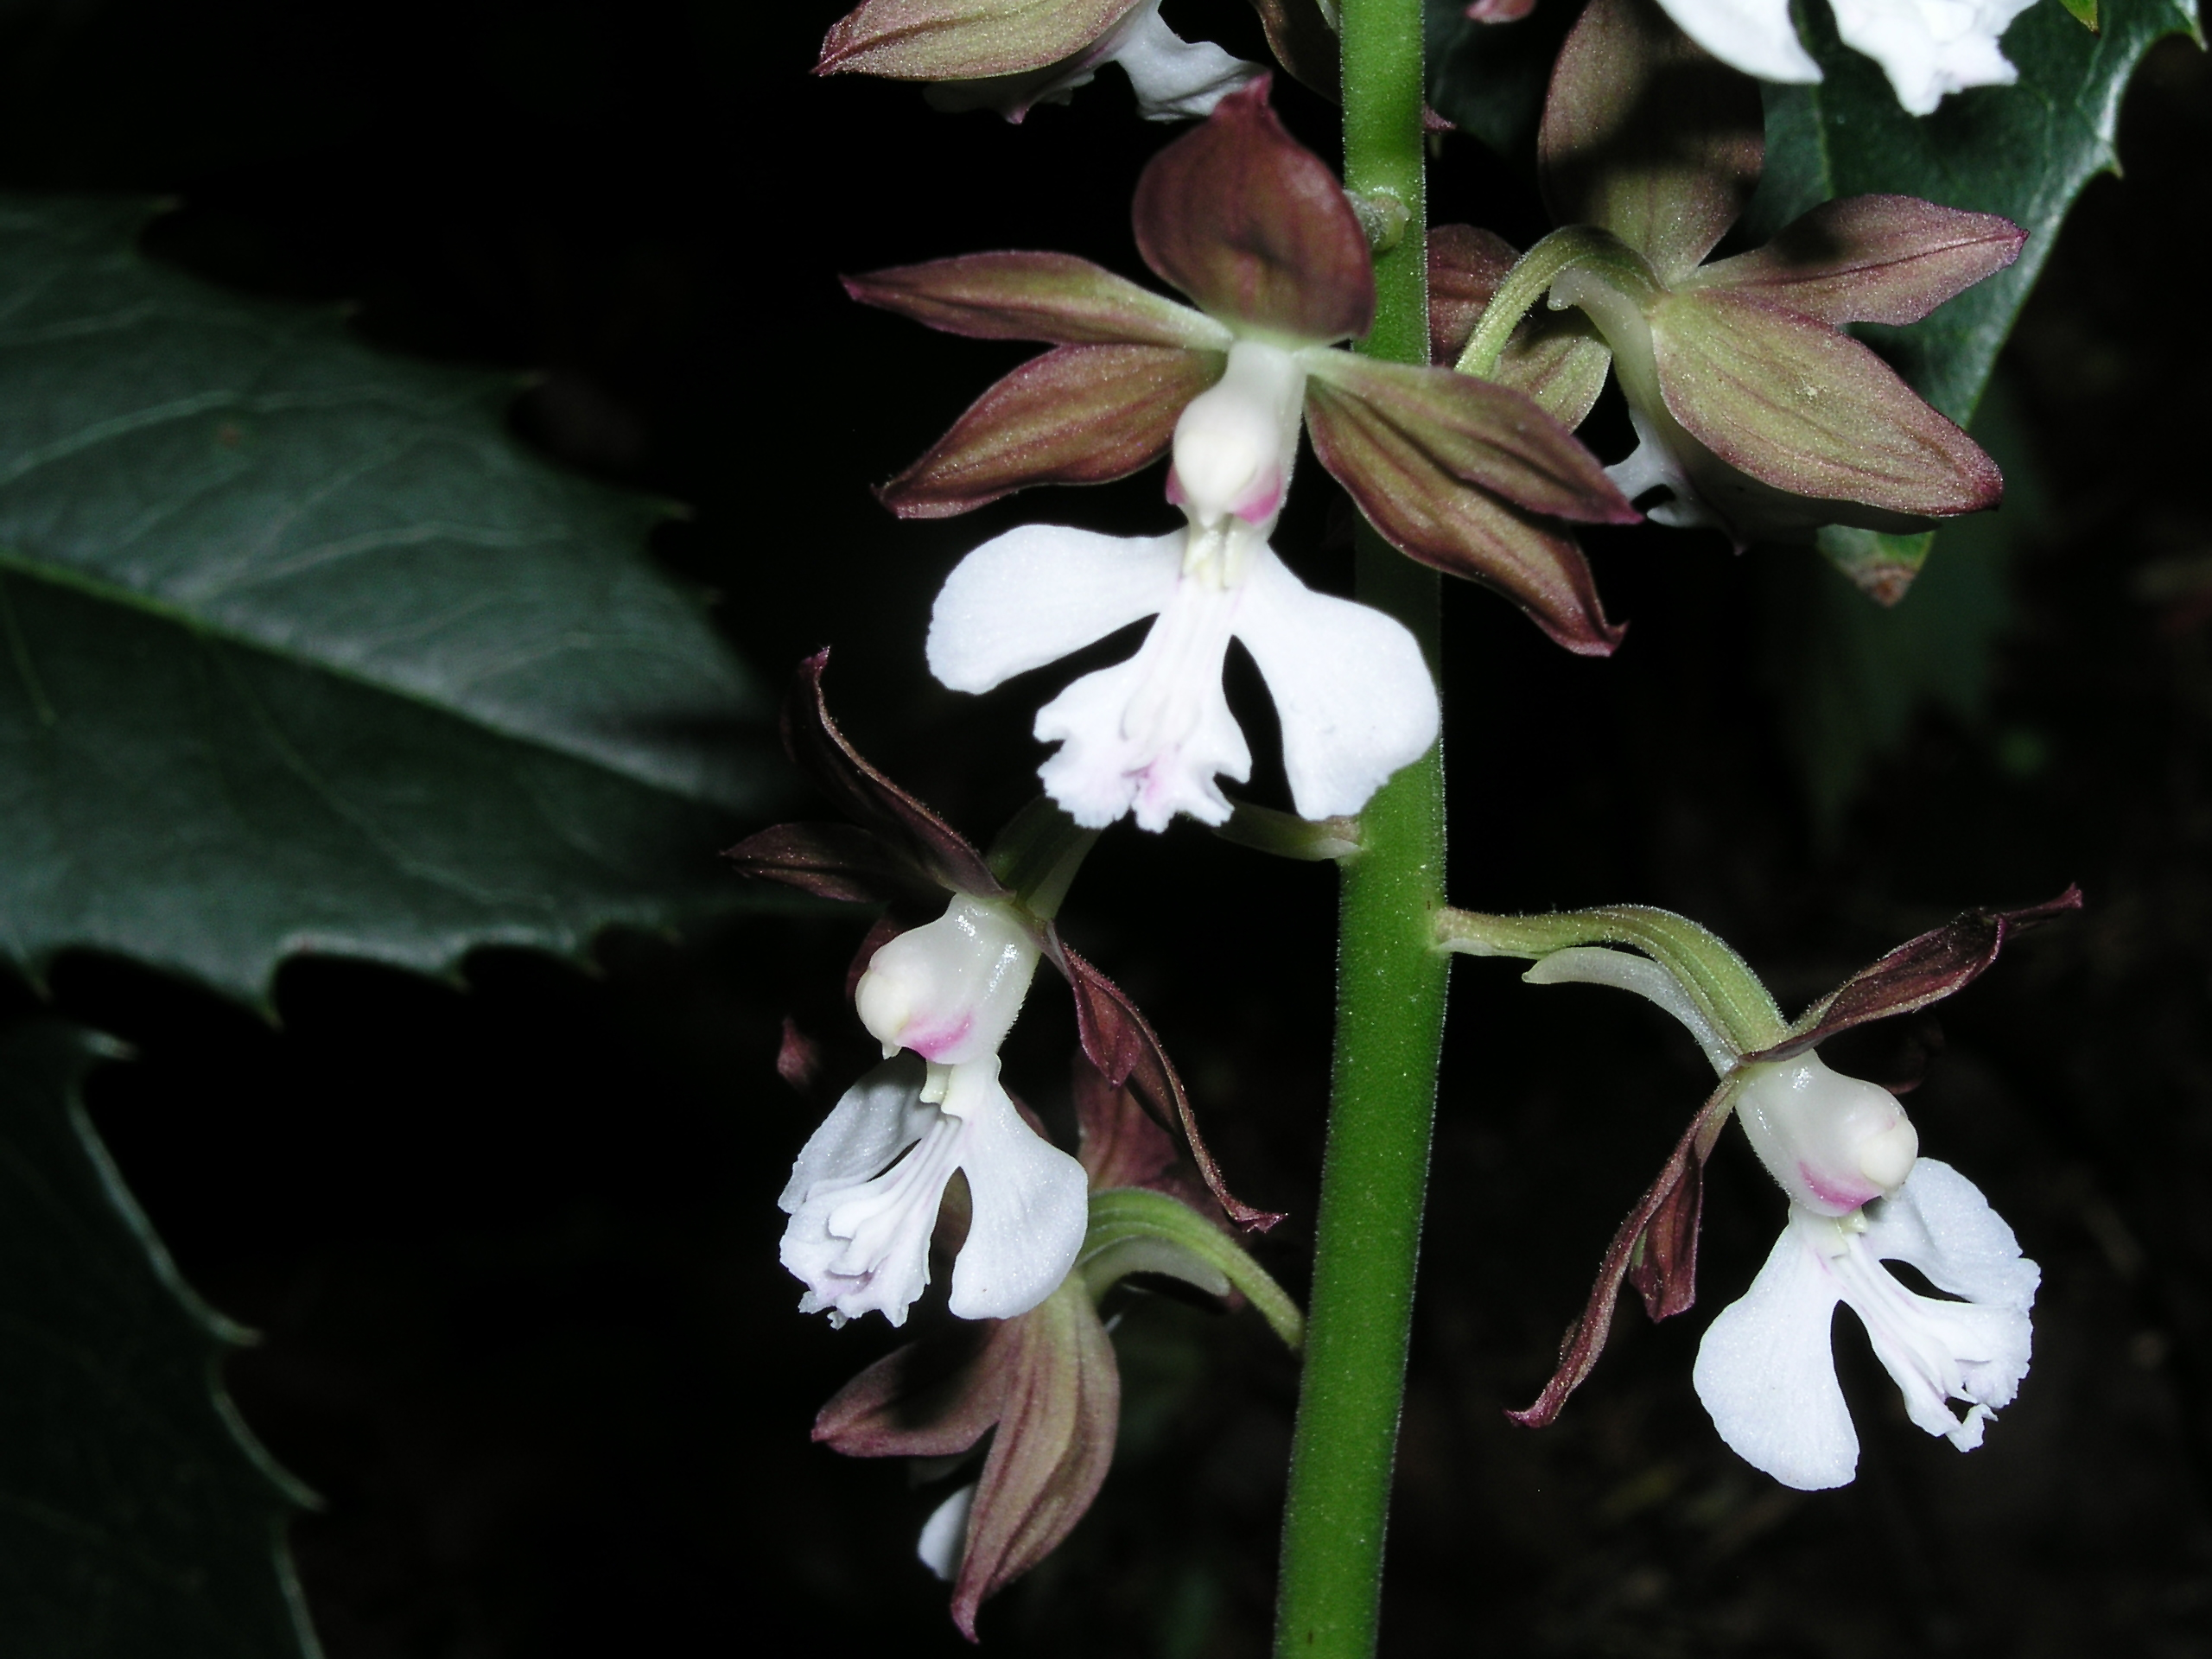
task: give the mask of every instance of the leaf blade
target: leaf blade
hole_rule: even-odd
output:
[[[496,941],[573,951],[610,923],[667,925],[748,902],[741,885],[712,874],[712,850],[780,791],[768,699],[714,636],[699,606],[642,555],[652,504],[558,472],[507,435],[503,405],[512,379],[387,359],[351,339],[333,314],[238,298],[148,264],[133,245],[147,210],[136,203],[0,200],[0,751],[10,762],[0,818],[16,854],[0,879],[0,950],[32,975],[69,947],[123,951],[252,1001],[285,954],[333,950],[440,972],[475,944]]]
[[[282,1539],[288,1514],[308,1497],[246,1434],[219,1384],[217,1362],[242,1335],[200,1302],[182,1281],[107,1157],[79,1100],[79,1085],[98,1054],[85,1033],[42,1018],[0,1034],[0,1617],[16,1650],[123,1659],[155,1651],[182,1659],[314,1659],[316,1653]]]

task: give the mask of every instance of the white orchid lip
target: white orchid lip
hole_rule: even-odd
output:
[[[1899,1388],[1911,1421],[1963,1451],[1977,1448],[1994,1413],[2012,1402],[2028,1369],[2031,1346],[2031,1312],[2041,1274],[1980,1192],[1948,1165],[1923,1158],[1895,1195],[1844,1217],[1823,1217],[1798,1205],[1746,1295],[1726,1309],[1705,1334],[1692,1377],[1724,1440],[1748,1461],[1790,1487],[1813,1491],[1846,1484],[1854,1475],[1859,1444],[1835,1373],[1831,1342],[1833,1312],[1839,1300],[1859,1315],[1878,1357]],[[1908,1262],[1955,1301],[1912,1292],[1881,1265],[1889,1259]]]
[[[1215,779],[1249,778],[1252,756],[1221,687],[1229,640],[1241,639],[1259,668],[1281,716],[1286,768],[1296,810],[1311,820],[1356,813],[1389,776],[1427,750],[1439,729],[1435,688],[1417,643],[1402,624],[1363,605],[1310,591],[1278,559],[1255,527],[1235,516],[1230,501],[1211,530],[1193,523],[1183,531],[1151,538],[1121,538],[1052,524],[1022,526],[976,549],[954,571],[936,601],[926,650],[931,671],[950,689],[977,693],[1071,653],[1149,615],[1159,619],[1134,658],[1078,679],[1039,712],[1034,735],[1063,747],[1039,768],[1047,792],[1083,827],[1099,830],[1132,811],[1142,829],[1160,830],[1179,811],[1211,824],[1226,821],[1231,809]]]
[[[1018,1014],[1038,961],[1039,947],[1033,926],[1007,901],[957,895],[943,917],[893,938],[876,951],[854,992],[861,1022],[883,1046],[886,1058],[908,1048],[935,1064],[955,1065],[995,1053]]]
[[[1032,1130],[999,1084],[995,1054],[951,1067],[925,1066],[906,1054],[879,1066],[849,1090],[801,1151],[779,1205],[791,1217],[779,1251],[785,1266],[806,1286],[801,1312],[827,1312],[836,1325],[874,1310],[898,1326],[930,1281],[929,1246],[944,1192],[955,1169],[966,1173],[971,1201],[970,1229],[953,1268],[950,1310],[961,1319],[1010,1318],[1037,1305],[1063,1281],[1079,1252],[1087,1216],[1087,1182],[1080,1164]]]
[[[1811,1052],[1789,1059],[1745,1065],[1735,1109],[1761,1160],[1795,1203],[1818,1215],[1840,1217],[1897,1190],[1910,1174],[1917,1153],[1917,1135],[1894,1096],[1874,1084],[1835,1072]]]

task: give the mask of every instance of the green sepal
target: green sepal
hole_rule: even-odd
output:
[[[1773,998],[1754,972],[1725,941],[1688,918],[1653,907],[1621,906],[1523,916],[1496,916],[1447,908],[1439,911],[1434,927],[1438,948],[1459,954],[1541,959],[1560,950],[1580,946],[1627,944],[1640,950],[1669,972],[1716,1031],[1739,1053],[1763,1050],[1785,1039],[1790,1029]]]
[[[2101,32],[2099,20],[2098,0],[2060,0],[2066,10],[2094,35]]]
[[[1721,461],[1772,488],[1813,499],[1847,501],[1914,518],[1949,517],[1995,506],[2002,494],[2002,475],[1993,462],[1960,428],[1922,400],[1872,351],[1834,328],[1730,289],[1712,287],[1673,293],[1646,312],[1659,387],[1669,413]]]
[[[1287,1345],[1296,1350],[1304,1341],[1304,1316],[1285,1290],[1226,1233],[1177,1198],[1150,1189],[1123,1187],[1090,1195],[1088,1231],[1075,1268],[1095,1300],[1120,1279],[1134,1272],[1166,1274],[1218,1297],[1233,1289],[1243,1295]]]

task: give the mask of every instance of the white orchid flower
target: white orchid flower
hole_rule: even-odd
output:
[[[1355,813],[1384,780],[1434,742],[1439,721],[1435,690],[1416,641],[1401,624],[1364,606],[1313,592],[1287,570],[1266,543],[1283,505],[1295,455],[1308,370],[1296,351],[1243,339],[1230,347],[1223,379],[1186,405],[1175,426],[1168,493],[1189,519],[1185,531],[1152,538],[1121,538],[1063,526],[1026,525],[982,545],[956,568],[935,604],[926,650],[931,671],[951,689],[979,692],[1071,653],[1148,614],[1158,619],[1135,657],[1081,678],[1038,714],[1034,735],[1063,746],[1039,770],[1047,791],[1082,826],[1098,829],[1130,812],[1145,830],[1161,830],[1178,811],[1217,824],[1231,812],[1216,779],[1249,779],[1251,753],[1224,696],[1222,677],[1230,639],[1243,641],[1276,701],[1294,803],[1304,817]]]
[[[1631,906],[1514,918],[1448,910],[1438,918],[1439,944],[1465,954],[1532,957],[1529,982],[1601,983],[1641,995],[1677,1018],[1694,1037],[1720,1079],[1651,1185],[1613,1234],[1582,1316],[1570,1327],[1555,1370],[1535,1403],[1509,1415],[1531,1427],[1551,1423],[1600,1357],[1622,1287],[1631,1284],[1656,1320],[1694,1306],[1706,1164],[1730,1116],[1738,1118],[1761,1160],[1790,1199],[1784,1231],[1748,1292],[1714,1321],[1701,1343],[1693,1381],[1725,1441],[1748,1461],[1789,1486],[1810,1491],[1847,1484],[1855,1471],[1859,1445],[1836,1376],[1830,1329],[1839,1301],[1858,1313],[1916,1425],[1966,1451],[1979,1446],[1993,1414],[2012,1402],[2030,1365],[2031,1309],[2041,1273],[1977,1188],[1948,1165],[1919,1157],[1917,1133],[1891,1092],[1831,1070],[1815,1052],[1821,1040],[1874,1020],[1925,1007],[1962,989],[1995,962],[2008,937],[2080,907],[2078,888],[2045,903],[2009,911],[1974,911],[1904,944],[1787,1022],[1765,988],[1726,944],[1686,918]],[[1944,1296],[1917,1293],[1882,1266],[1895,1260],[1916,1268]]]
[[[1059,1285],[1077,1259],[1087,1221],[1087,1181],[1080,1164],[1033,1131],[1000,1084],[998,1048],[1019,1010],[1039,954],[1034,933],[1006,901],[956,894],[944,918],[893,938],[876,952],[855,992],[863,1021],[893,1056],[849,1089],[800,1153],[779,1205],[791,1217],[780,1247],[783,1264],[807,1286],[801,1312],[829,1311],[833,1325],[874,1310],[898,1326],[929,1282],[929,1248],[943,1194],[956,1169],[966,1175],[973,1217],[953,1268],[949,1306],[961,1319],[1008,1319],[1039,1304]]]

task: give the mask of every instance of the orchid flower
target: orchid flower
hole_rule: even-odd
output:
[[[976,693],[1080,648],[1147,614],[1159,618],[1135,658],[1081,678],[1038,713],[1035,736],[1064,745],[1039,770],[1046,791],[1079,825],[1098,829],[1132,811],[1141,828],[1160,831],[1178,811],[1217,825],[1232,811],[1215,778],[1249,779],[1252,757],[1222,690],[1230,639],[1241,639],[1258,664],[1281,715],[1287,771],[1296,810],[1308,820],[1354,814],[1391,774],[1427,751],[1438,735],[1437,694],[1418,645],[1405,626],[1370,608],[1307,589],[1268,546],[1295,457],[1304,370],[1291,353],[1259,340],[1236,341],[1222,379],[1187,404],[1175,427],[1169,496],[1189,517],[1186,531],[1154,538],[1119,538],[1063,526],[1027,525],[984,544],[957,566],[937,601],[927,645],[930,668],[949,688]]]
[[[961,1319],[1007,1318],[1034,1306],[1058,1286],[1073,1263],[1084,1234],[1085,1209],[1080,1166],[1030,1128],[999,1082],[999,1049],[1025,998],[1040,948],[1015,899],[957,895],[939,919],[895,936],[876,948],[854,992],[861,1021],[891,1058],[849,1090],[799,1154],[779,1205],[791,1218],[781,1245],[784,1265],[809,1287],[801,1312],[830,1311],[834,1325],[873,1309],[898,1326],[928,1282],[928,1245],[946,1185],[956,1170],[967,1177],[973,1219],[952,1274],[950,1309]]]
[[[1039,713],[1035,735],[1064,746],[1041,769],[1048,791],[1080,824],[1100,828],[1128,811],[1154,830],[1179,811],[1219,823],[1231,810],[1214,779],[1249,776],[1250,755],[1220,689],[1221,666],[1232,636],[1253,652],[1281,714],[1294,802],[1308,818],[1346,815],[1435,740],[1434,687],[1410,632],[1380,614],[1305,588],[1267,545],[1288,490],[1301,429],[1383,535],[1414,556],[1499,587],[1570,649],[1603,655],[1614,644],[1579,550],[1536,515],[1605,521],[1635,517],[1587,451],[1522,392],[1445,371],[1376,363],[1333,348],[1369,328],[1375,302],[1371,262],[1357,217],[1326,166],[1290,138],[1268,105],[1265,79],[1223,101],[1209,121],[1155,156],[1139,182],[1134,213],[1139,249],[1154,271],[1198,302],[1193,310],[1064,255],[1001,253],[950,259],[848,281],[855,297],[958,333],[1062,342],[988,390],[937,446],[880,493],[902,516],[945,517],[1037,482],[1103,482],[1173,451],[1166,494],[1188,521],[1181,533],[1125,540],[1064,527],[1027,526],[986,543],[957,569],[938,601],[929,645],[931,669],[951,688],[981,692],[1150,614],[1160,618],[1135,658],[1082,679]]]
[[[808,1287],[803,1311],[828,1311],[836,1324],[873,1309],[897,1325],[929,1281],[929,1242],[951,1173],[964,1173],[975,1217],[951,1272],[951,1311],[963,1318],[1008,1318],[1048,1296],[1070,1268],[1084,1234],[1083,1184],[1077,1164],[1035,1134],[1000,1083],[998,1051],[1021,1006],[1039,957],[1050,959],[1071,984],[1083,1049],[1115,1088],[1127,1084],[1179,1141],[1223,1210],[1246,1228],[1262,1230],[1281,1218],[1230,1194],[1199,1134],[1183,1087],[1156,1035],[1121,988],[1061,940],[1052,917],[1088,838],[1046,812],[1018,817],[991,860],[857,753],[830,717],[822,688],[827,652],[802,662],[784,708],[785,747],[851,822],[775,826],[727,854],[744,874],[837,900],[890,903],[893,910],[864,942],[853,996],[861,1020],[887,1058],[848,1092],[800,1153],[780,1205],[789,1216],[782,1260]]]
[[[2010,221],[1900,196],[1866,195],[1827,202],[1792,223],[1766,246],[1712,264],[1701,263],[1745,208],[1763,167],[1762,113],[1757,88],[1677,33],[1648,0],[1593,0],[1561,49],[1540,131],[1541,182],[1560,230],[1528,259],[1548,283],[1553,308],[1578,308],[1589,320],[1560,387],[1537,398],[1571,425],[1596,394],[1590,365],[1610,353],[1641,442],[1609,475],[1630,498],[1662,488],[1671,498],[1649,512],[1668,524],[1716,526],[1737,542],[1808,539],[1823,524],[1901,533],[1997,505],[2003,479],[1986,454],[1840,326],[1855,321],[1909,324],[2016,258],[2025,234]],[[1481,374],[1505,369],[1481,328],[1459,366]]]
[[[1567,1332],[1558,1368],[1534,1405],[1510,1414],[1528,1427],[1548,1425],[1597,1363],[1624,1280],[1634,1284],[1655,1320],[1694,1305],[1703,1167],[1731,1115],[1790,1202],[1783,1235],[1748,1293],[1716,1319],[1702,1342],[1692,1382],[1726,1443],[1784,1484],[1808,1491],[1847,1484],[1855,1471],[1859,1444],[1837,1381],[1830,1341],[1831,1314],[1840,1301],[1859,1314],[1916,1425],[1967,1451],[1980,1445],[1985,1424],[2014,1397],[2029,1365],[2031,1306],[2040,1274],[1977,1189],[1949,1166],[1918,1155],[1917,1133],[1889,1091],[1832,1071],[1815,1052],[1818,1043],[1868,1021],[1916,1010],[1957,992],[1992,965],[2011,934],[2080,906],[2078,889],[2024,911],[1972,912],[1900,946],[1786,1024],[1764,988],[1725,944],[1681,918],[1637,906],[1513,918],[1447,912],[1439,925],[1442,947],[1473,954],[1535,957],[1529,982],[1606,983],[1647,997],[1685,1024],[1721,1078],[1653,1184],[1614,1234],[1583,1315]],[[1927,1297],[1908,1288],[1880,1265],[1906,1261],[1959,1302]]]
[[[1929,115],[1947,94],[1978,86],[2013,85],[2018,72],[1999,48],[2001,35],[2034,0],[1831,0],[1838,35],[1844,43],[1876,60],[1885,72],[1902,107],[1914,115]],[[1783,84],[1818,83],[1823,73],[1800,41],[1788,0],[1658,0],[1675,23],[1715,58],[1749,75]]]
[[[1080,1164],[1090,1187],[1089,1224],[1075,1269],[1039,1306],[998,1323],[940,1332],[896,1351],[854,1378],[819,1413],[813,1438],[847,1455],[940,1460],[969,1454],[987,1433],[992,1437],[980,1471],[939,1503],[922,1527],[917,1554],[938,1576],[952,1585],[951,1618],[971,1641],[980,1604],[1039,1561],[1064,1540],[1090,1506],[1111,1464],[1119,1419],[1120,1375],[1098,1304],[1131,1273],[1163,1274],[1214,1298],[1247,1297],[1294,1347],[1302,1334],[1296,1306],[1224,1232],[1222,1211],[1175,1146],[1126,1088],[1116,1088],[1079,1054],[1074,1071]]]

